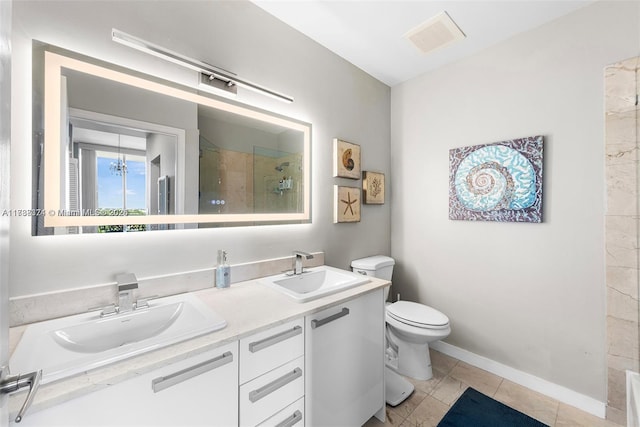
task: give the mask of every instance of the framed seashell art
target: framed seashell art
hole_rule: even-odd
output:
[[[360,179],[361,171],[361,150],[359,145],[351,143],[335,138],[333,139],[334,164],[333,176],[354,179]]]
[[[532,136],[528,137],[481,145],[451,149],[449,153],[450,166],[449,177],[449,218],[453,220],[477,220],[507,222],[542,222],[542,183],[543,161],[543,136]]]

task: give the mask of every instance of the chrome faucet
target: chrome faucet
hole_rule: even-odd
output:
[[[133,296],[133,291],[138,288],[137,277],[132,273],[118,274],[116,278],[118,286],[118,306],[117,311],[120,313],[128,312],[134,310],[135,306]]]
[[[303,268],[303,264],[302,262],[303,258],[306,259],[313,259],[314,257],[312,254],[302,251],[295,250],[297,251],[293,251],[293,255],[295,256],[293,266],[293,274],[298,275],[302,274],[304,269]]]

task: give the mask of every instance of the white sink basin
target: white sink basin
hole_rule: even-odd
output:
[[[183,294],[149,301],[149,307],[131,312],[101,318],[99,312],[93,312],[42,322],[28,326],[10,360],[11,372],[29,372],[43,368],[42,384],[102,366],[226,327],[226,322],[193,294]]]
[[[302,275],[292,275],[282,274],[259,279],[259,282],[275,289],[292,298],[296,301],[302,303],[335,293],[369,282],[368,277],[348,271],[335,268],[328,266],[321,266],[306,270]]]
[[[81,353],[96,353],[147,339],[158,335],[171,326],[181,315],[185,302],[179,302],[171,304],[162,305],[80,323],[52,331],[55,342],[69,350]]]

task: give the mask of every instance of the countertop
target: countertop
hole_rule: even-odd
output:
[[[192,292],[227,321],[227,326],[223,329],[93,370],[41,386],[27,414],[48,408],[82,395],[95,391],[212,349],[224,344],[232,342],[290,320],[311,314],[355,298],[359,296],[390,285],[389,281],[369,277],[369,282],[337,293],[304,303],[297,303],[291,298],[254,280],[233,284],[230,288],[222,289],[214,288]],[[14,419],[25,398],[26,392],[11,394],[9,404],[11,419]],[[10,329],[11,352],[15,347],[27,325]]]

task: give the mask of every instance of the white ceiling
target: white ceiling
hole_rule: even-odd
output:
[[[362,1],[352,0],[329,1],[325,0],[284,1],[280,0],[251,0],[258,6],[388,85],[393,86],[431,70],[470,55],[515,35],[537,27],[588,4],[594,0],[506,0],[496,1],[474,0],[463,1],[451,0],[446,1],[416,0],[411,1],[375,0]],[[467,37],[462,41],[425,55],[419,52],[404,36],[408,31],[445,10]]]

